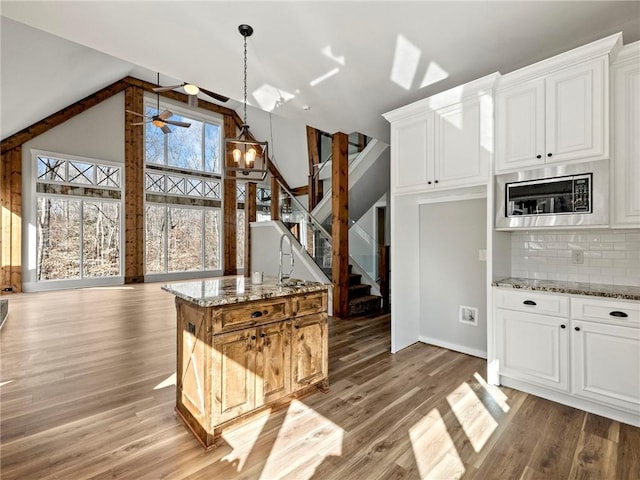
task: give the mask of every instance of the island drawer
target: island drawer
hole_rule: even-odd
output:
[[[324,312],[327,311],[327,292],[315,292],[297,296],[291,299],[292,305],[292,314],[295,316],[302,316],[311,314]]]
[[[587,296],[573,296],[571,300],[571,315],[573,319],[633,327],[640,327],[640,302],[598,298]]]
[[[280,298],[272,300],[261,300],[252,302],[226,306],[215,309],[213,315],[213,324],[215,333],[232,331],[239,329],[286,319],[291,316],[290,301],[286,298]]]
[[[549,293],[541,293],[528,290],[518,289],[510,289],[496,288],[494,292],[495,307],[525,312],[533,312],[541,314],[562,317],[568,317],[569,311],[569,297],[565,295]]]

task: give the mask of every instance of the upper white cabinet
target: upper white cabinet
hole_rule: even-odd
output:
[[[618,34],[502,76],[496,95],[496,172],[511,171],[549,163],[607,159],[609,155],[609,101],[609,55],[620,48],[622,35]]]
[[[474,185],[487,184],[489,176],[489,167],[493,146],[493,87],[499,74],[493,74],[409,105],[384,115],[391,123],[391,184],[393,193],[412,193],[436,189],[443,189]]]
[[[640,134],[640,67],[640,41],[624,47],[612,68],[613,98],[613,136],[613,146],[611,167],[613,218],[612,226],[619,227],[640,228]]]

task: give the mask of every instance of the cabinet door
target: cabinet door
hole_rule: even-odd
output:
[[[635,59],[620,66],[614,67],[614,121],[613,129],[614,147],[612,167],[614,212],[614,225],[621,226],[640,228],[640,137],[638,133],[640,129],[640,57]]]
[[[608,125],[604,99],[606,82],[605,77],[608,73],[608,65],[604,58],[567,68],[546,78],[546,146],[547,162],[558,162],[572,160],[593,160],[608,158],[608,143],[604,128]]]
[[[497,344],[500,374],[516,379],[533,383],[558,390],[568,391],[568,346],[569,338],[567,332],[568,319],[501,309],[496,309],[496,318],[498,323],[497,334]]]
[[[391,127],[392,168],[391,167],[392,189],[399,192],[423,190],[431,180],[433,175],[431,163],[433,146],[433,115],[426,112],[393,123]]]
[[[537,80],[497,92],[496,99],[496,162],[498,171],[523,168],[543,164],[545,160],[545,93],[543,80]]]
[[[584,397],[627,409],[640,414],[640,329],[572,320],[573,389],[575,394]]]
[[[315,314],[294,319],[292,323],[293,327],[292,334],[292,360],[293,364],[292,373],[293,391],[326,379],[328,372],[328,347],[327,314]]]
[[[290,322],[278,322],[278,323],[257,329],[258,343],[256,359],[256,407],[263,405],[291,393],[291,344],[290,340],[291,336]]]
[[[488,176],[488,169],[490,154],[492,148],[491,137],[482,137],[483,113],[480,98],[470,101],[466,101],[440,109],[435,112],[435,142],[434,183],[437,188],[441,188],[477,184],[486,184]],[[490,117],[486,120],[491,121]]]
[[[256,329],[249,329],[238,332],[219,335],[214,337],[213,344],[213,364],[212,375],[216,382],[213,398],[214,425],[224,422],[252,410],[255,403],[255,385]]]

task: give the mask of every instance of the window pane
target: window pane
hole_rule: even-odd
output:
[[[168,272],[174,272],[196,270],[202,270],[202,210],[198,209],[177,208],[169,207],[168,212]]]
[[[204,188],[204,195],[206,198],[210,198],[221,199],[221,183],[218,181],[205,181]]]
[[[221,236],[221,211],[218,209],[208,209],[204,211],[205,217],[205,228],[204,232],[205,250],[205,270],[217,270],[221,269],[221,252],[220,248]]]
[[[45,157],[38,157],[38,167],[37,165],[38,173],[38,179],[40,180],[65,181],[65,161],[57,159]]]
[[[44,280],[78,278],[80,274],[80,201],[39,197],[37,201],[37,266],[36,270],[37,280]]]
[[[220,162],[220,125],[205,123],[205,166],[204,168],[206,172],[221,173]]]
[[[236,213],[237,213],[236,238],[237,245],[236,246],[236,260],[237,268],[244,268],[244,249],[245,241],[244,243],[245,231],[245,210],[237,210]]]
[[[146,173],[146,177],[145,186],[146,190],[150,192],[165,192],[165,176],[161,174]]]
[[[103,165],[97,165],[97,185],[100,185],[108,187],[114,187],[119,188],[121,183],[120,174],[120,167],[115,167]]]
[[[174,114],[170,120],[184,121],[192,124],[189,128],[170,126],[172,132],[167,136],[168,154],[168,165],[180,168],[195,170],[202,170],[203,166],[202,159],[202,122]]]
[[[164,155],[165,135],[160,128],[153,126],[150,122],[144,125],[145,131],[145,157],[147,163],[161,164],[165,164]],[[146,106],[145,113],[148,117],[154,115],[159,112],[157,112],[155,107]]]
[[[186,194],[185,193],[185,178],[176,176],[167,175],[167,193],[182,195]]]
[[[93,202],[85,201],[83,207],[83,276],[96,277],[118,276],[120,272],[119,266],[120,204],[112,202]]]
[[[165,262],[166,217],[165,216],[166,206],[147,205],[145,211],[145,229],[146,233],[145,242],[145,255],[146,273],[158,273],[166,271]]]
[[[94,165],[90,164],[68,161],[69,166],[68,179],[69,183],[86,184],[94,184],[93,175]]]

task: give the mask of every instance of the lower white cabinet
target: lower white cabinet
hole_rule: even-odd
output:
[[[577,320],[573,320],[571,336],[573,392],[577,395],[640,413],[640,329]]]
[[[541,314],[536,311],[540,302],[537,295],[535,300],[529,299],[525,292],[515,292],[511,295],[507,292],[501,291],[502,298],[498,300],[498,306],[507,306],[511,308],[496,308],[498,355],[500,374],[539,385],[563,391],[569,391],[569,351],[568,318]],[[568,303],[566,298],[555,296],[559,299],[553,304]]]
[[[629,423],[640,426],[640,302],[618,300],[591,296],[533,292],[522,289],[494,288],[494,309],[495,349],[501,383],[541,396]]]

